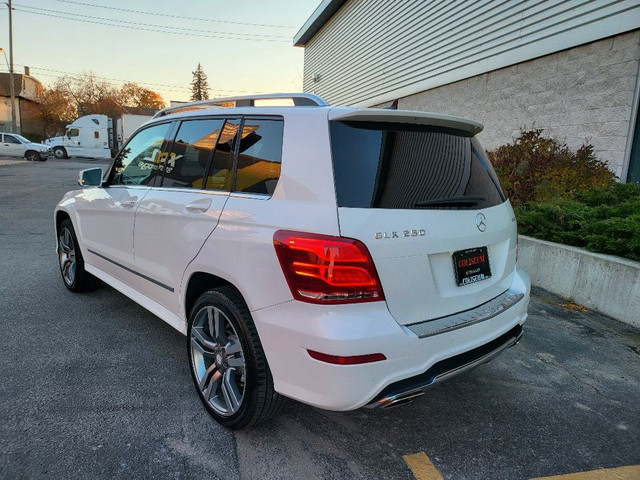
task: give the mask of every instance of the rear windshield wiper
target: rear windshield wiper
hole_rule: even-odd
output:
[[[414,206],[420,208],[420,207],[439,206],[446,206],[444,207],[453,206],[451,207],[460,206],[474,206],[481,202],[486,200],[485,196],[473,195],[467,195],[469,196],[450,197],[442,198],[438,198],[422,201],[417,202]]]

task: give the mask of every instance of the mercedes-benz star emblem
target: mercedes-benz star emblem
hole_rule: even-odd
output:
[[[483,232],[486,230],[487,226],[486,222],[486,218],[482,213],[478,213],[476,216],[476,225],[479,230],[479,231]]]

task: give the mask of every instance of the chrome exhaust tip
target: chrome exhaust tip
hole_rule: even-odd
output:
[[[416,390],[418,391],[405,392],[405,393],[389,395],[382,398],[371,404],[366,405],[367,408],[387,409],[403,405],[410,403],[415,399],[424,395],[426,391],[422,390]]]

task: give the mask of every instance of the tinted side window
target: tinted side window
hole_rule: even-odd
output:
[[[240,119],[227,119],[218,140],[212,164],[206,184],[206,189],[231,191],[231,173],[235,149],[240,123]]]
[[[72,137],[79,136],[79,129],[75,128],[71,128],[73,129],[69,129],[68,134],[68,136]]]
[[[224,119],[211,119],[207,120],[196,120],[184,121],[180,126],[174,142],[172,142],[169,155],[166,160],[165,170],[164,187],[221,189],[220,186],[224,187],[226,178],[229,174],[229,165],[215,165],[213,174],[219,174],[223,170],[221,184],[213,180],[207,181],[205,187],[205,180],[207,169],[224,123]]]
[[[252,119],[246,118],[243,126],[237,166],[236,191],[271,195],[279,178],[281,165],[283,134],[283,120]]]
[[[161,165],[162,161],[161,151],[164,140],[170,129],[170,124],[166,123],[153,126],[140,131],[128,142],[115,159],[113,168],[115,173],[111,185],[127,185],[132,184],[159,185],[162,175]]]
[[[4,143],[19,144],[21,143],[14,137],[10,135],[6,134],[4,136]]]

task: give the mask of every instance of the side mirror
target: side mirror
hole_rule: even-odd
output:
[[[89,168],[91,169],[86,169],[79,172],[78,183],[81,187],[98,186],[102,185],[103,172],[102,168]]]

